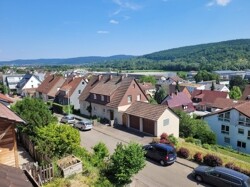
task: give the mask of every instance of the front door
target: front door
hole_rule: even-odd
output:
[[[110,120],[114,120],[114,111],[112,110],[110,110]]]

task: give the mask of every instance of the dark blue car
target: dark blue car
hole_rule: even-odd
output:
[[[153,143],[155,144],[151,144],[143,146],[143,147],[146,152],[145,156],[148,158],[158,161],[162,166],[164,166],[172,164],[176,161],[177,156],[176,151],[174,147],[170,145],[161,143]]]

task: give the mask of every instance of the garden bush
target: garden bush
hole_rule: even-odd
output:
[[[200,152],[199,152],[195,153],[195,155],[193,157],[195,162],[201,163],[203,158],[202,155],[202,153]]]
[[[203,144],[202,147],[209,150],[211,149],[211,146],[208,144]]]
[[[185,141],[190,143],[194,143],[195,139],[192,137],[188,137],[184,139],[186,140]]]
[[[183,147],[182,147],[177,151],[177,155],[180,157],[185,158],[185,159],[189,157],[190,153],[189,150]]]
[[[222,159],[219,157],[215,155],[209,154],[208,154],[204,156],[203,159],[203,163],[209,166],[213,167],[218,166],[222,166],[223,162],[222,164]]]
[[[198,146],[201,146],[202,145],[201,140],[198,139],[194,139],[194,144]]]

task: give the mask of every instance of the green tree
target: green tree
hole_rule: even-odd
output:
[[[216,137],[215,135],[206,122],[202,120],[193,118],[191,116],[180,110],[176,110],[175,112],[179,117],[180,118],[179,131],[180,137],[186,138],[189,137],[200,139],[202,143],[215,144],[216,142]]]
[[[36,130],[36,137],[32,137],[36,145],[37,150],[42,154],[46,155],[50,158],[59,158],[68,154],[72,154],[73,150],[78,146],[80,145],[80,136],[79,131],[75,129],[68,125],[49,124],[49,125],[42,127],[38,127],[34,130]]]
[[[141,83],[145,82],[149,82],[153,84],[151,85],[155,85],[156,83],[156,78],[153,76],[146,76],[144,75],[140,77],[139,82]]]
[[[115,184],[119,186],[131,182],[131,178],[133,175],[138,173],[145,165],[145,152],[142,148],[142,146],[136,143],[129,143],[128,145],[124,145],[121,143],[119,143],[116,148],[114,153],[111,156],[106,172],[108,178]]]
[[[237,86],[232,86],[234,87],[230,90],[229,95],[231,99],[239,100],[241,98],[242,94],[242,93],[239,87]]]
[[[100,142],[93,147],[94,153],[92,157],[91,156],[91,161],[93,165],[99,167],[103,167],[105,163],[104,164],[104,159],[108,157],[109,156],[109,152],[107,147],[104,143]]]
[[[182,71],[178,71],[177,74],[179,77],[185,80],[187,77],[187,72]]]
[[[215,89],[215,87],[214,82],[212,82],[211,89],[213,92]]]
[[[163,88],[159,88],[159,89],[155,94],[154,99],[158,102],[156,103],[160,104],[166,96],[167,95],[165,89]]]
[[[24,126],[20,126],[21,129],[30,135],[34,135],[35,131],[35,127],[42,127],[57,121],[57,118],[51,114],[50,109],[49,111],[48,107],[42,100],[33,98],[31,98],[27,97],[20,101],[17,101],[16,104],[11,107],[21,118],[25,120],[27,124]]]
[[[241,92],[243,92],[245,88],[246,84],[247,86],[248,81],[243,79],[241,76],[234,76],[230,79],[229,84],[229,89],[231,90],[234,86],[238,86],[240,88]]]

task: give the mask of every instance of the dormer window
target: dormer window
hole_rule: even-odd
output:
[[[101,101],[104,101],[104,97],[105,96],[101,95]]]
[[[132,101],[132,96],[130,94],[127,99],[128,99],[128,103],[131,103]]]
[[[93,94],[94,99],[98,98],[96,96],[96,94]]]

